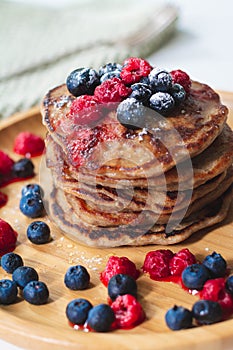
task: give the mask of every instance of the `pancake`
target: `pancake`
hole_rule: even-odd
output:
[[[131,186],[127,189],[114,189],[98,185],[94,186],[92,181],[91,185],[79,182],[63,172],[62,159],[58,160],[58,153],[54,161],[50,160],[50,168],[52,172],[55,185],[68,193],[73,195],[86,202],[88,206],[92,207],[94,209],[101,210],[109,213],[114,211],[118,212],[126,209],[127,211],[132,210],[132,211],[151,210],[160,213],[164,213],[168,214],[175,210],[177,211],[182,209],[198,199],[206,195],[217,188],[223,181],[226,175],[226,171],[193,190],[191,195],[189,190],[183,191],[178,194],[176,191],[172,192],[158,192],[155,187],[150,189],[146,188],[134,188]],[[228,169],[228,173],[232,170]]]
[[[121,189],[118,183],[116,183],[116,189],[98,184],[98,177],[96,180],[96,185],[94,180],[84,183],[72,178],[72,173],[65,167],[63,159],[64,155],[59,145],[55,144],[50,136],[47,141],[47,164],[52,169],[55,182],[57,186],[70,193],[88,202],[90,206],[92,201],[97,205],[99,209],[110,211],[111,210],[122,210],[128,206],[128,210],[139,211],[143,209],[152,210],[156,212],[170,213],[174,210],[179,210],[183,208],[194,201],[212,191],[221,183],[225,172],[218,174],[219,170],[227,169],[225,167],[232,163],[233,151],[233,133],[229,127],[225,125],[222,133],[208,149],[200,155],[196,157],[192,160],[194,165],[193,174],[204,180],[204,174],[206,174],[206,181],[204,185],[194,188],[192,196],[190,199],[190,191],[179,191],[179,197],[176,191],[158,192],[158,186],[149,188],[135,187],[128,180],[128,188]],[[211,175],[219,174],[209,180],[210,173]],[[148,185],[148,178],[145,183]],[[182,188],[183,184],[178,184]],[[193,181],[195,185],[195,176]]]
[[[168,245],[182,242],[196,232],[200,230],[214,225],[224,220],[228,212],[232,198],[233,191],[231,186],[224,194],[205,208],[197,212],[189,218],[182,222],[177,229],[167,235],[165,225],[156,225],[148,231],[148,227],[131,227],[130,225],[104,228],[84,224],[77,217],[72,206],[67,201],[63,191],[55,188],[51,191],[47,202],[49,215],[59,228],[71,238],[80,242],[86,245],[97,247],[115,247],[125,245],[140,245],[157,244]]]
[[[110,113],[103,117],[102,122],[92,128],[84,128],[74,124],[67,115],[71,101],[74,99],[63,85],[52,90],[45,96],[42,107],[43,121],[55,141],[61,145],[66,155],[69,165],[75,167],[79,166],[79,172],[84,174],[98,171],[100,175],[109,176],[120,179],[127,179],[158,176],[164,173],[179,163],[203,152],[215,139],[221,132],[226,121],[228,111],[226,107],[221,104],[219,97],[209,86],[196,82],[192,82],[190,93],[184,103],[167,117],[160,116],[150,109],[148,117],[149,128],[144,130],[128,130],[117,121],[115,113]],[[85,153],[80,147],[80,138],[85,141]]]
[[[102,176],[98,174],[83,174],[68,165],[65,160],[65,154],[59,145],[50,137],[47,140],[47,157],[51,164],[63,164],[63,169],[61,173],[69,178],[73,178],[79,181],[87,184],[94,183],[105,187],[118,188],[138,187],[143,188],[147,188],[150,183],[151,188],[156,186],[157,191],[164,191],[165,186],[168,191],[175,191],[178,189],[185,189],[197,187],[223,172],[232,164],[233,158],[233,133],[229,126],[226,123],[222,132],[210,146],[206,150],[196,157],[192,158],[192,166],[193,172],[186,171],[186,164],[185,162],[178,165],[181,170],[177,173],[176,166],[164,174],[164,176],[152,178],[142,178],[127,180]]]
[[[227,172],[224,172],[213,179],[191,191],[190,189],[179,193],[179,197],[177,191],[171,192],[158,192],[152,189],[148,192],[148,190],[140,188],[123,189],[116,189],[103,187],[98,185],[95,187],[80,183],[68,180],[62,181],[53,170],[52,173],[56,187],[85,201],[88,205],[94,209],[97,208],[100,210],[109,212],[123,210],[140,211],[144,209],[161,212],[168,214],[175,210],[177,211],[182,209],[196,200],[206,195],[220,186]]]
[[[186,217],[194,213],[218,198],[229,188],[233,181],[233,168],[231,168],[227,175],[217,188],[194,201],[189,206],[189,201],[180,209],[176,211],[172,211],[168,213],[163,211],[163,207],[157,206],[154,211],[146,206],[139,211],[134,211],[130,208],[124,208],[124,210],[117,210],[119,209],[104,211],[99,206],[94,207],[90,205],[84,200],[72,194],[65,192],[66,201],[74,208],[74,212],[81,221],[88,224],[105,227],[112,226],[129,225],[144,225],[163,224],[167,224],[171,220],[179,222],[184,217]]]
[[[156,232],[156,226],[152,228],[149,232],[142,236],[138,236],[135,240],[128,244],[134,246],[140,246],[154,244],[169,245],[178,243],[182,242],[194,234],[194,233],[201,232],[204,234],[201,230],[211,227],[217,224],[222,222],[227,216],[232,201],[233,189],[232,185],[221,197],[211,203],[211,204],[182,221],[175,230],[174,230],[169,234],[166,233],[166,230],[162,229],[162,225]]]

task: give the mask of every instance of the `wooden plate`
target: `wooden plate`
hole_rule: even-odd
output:
[[[50,350],[73,349],[141,349],[160,349],[191,349],[201,350],[207,347],[213,350],[226,349],[231,349],[233,340],[233,319],[209,326],[197,327],[187,330],[172,332],[165,325],[164,317],[166,310],[176,304],[190,308],[198,298],[188,294],[175,284],[152,281],[147,275],[142,275],[138,280],[139,299],[147,315],[147,321],[131,330],[122,330],[106,333],[87,333],[80,331],[76,331],[69,326],[65,314],[66,305],[74,298],[81,297],[89,299],[94,305],[107,301],[107,289],[99,282],[99,273],[103,269],[110,255],[126,256],[134,261],[139,269],[143,265],[145,254],[150,250],[162,248],[161,246],[152,246],[131,248],[127,247],[110,249],[97,249],[85,247],[74,242],[63,236],[61,232],[45,217],[51,228],[53,241],[47,245],[39,246],[31,244],[26,237],[26,229],[31,220],[22,215],[18,208],[21,189],[27,182],[19,182],[8,186],[2,190],[9,196],[9,203],[0,210],[0,217],[9,222],[18,232],[18,243],[15,251],[23,257],[25,264],[36,268],[42,281],[46,282],[50,291],[50,299],[48,304],[41,306],[32,306],[19,297],[17,304],[0,307],[0,334],[1,338],[24,348],[37,350],[46,349]],[[233,269],[232,247],[233,241],[232,206],[228,217],[223,223],[207,231],[201,231],[183,243],[169,247],[175,252],[187,246],[199,259],[214,251],[221,253],[227,261],[231,269]],[[0,124],[0,148],[10,154],[14,160],[19,159],[12,151],[13,140],[20,131],[28,130],[44,136],[45,130],[41,123],[41,117],[37,108],[13,117]],[[91,276],[91,286],[88,290],[75,292],[67,289],[63,282],[64,275],[68,267],[77,264],[82,264],[88,268]],[[233,110],[233,93],[222,92],[222,100]],[[33,159],[38,174],[41,159],[38,157]],[[0,279],[11,277],[0,268]],[[233,128],[233,112],[229,118],[229,123]],[[39,174],[32,180],[39,183]]]

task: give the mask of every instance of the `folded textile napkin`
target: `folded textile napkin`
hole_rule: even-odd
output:
[[[171,36],[175,29],[178,15],[176,7],[152,0],[79,0],[72,4],[61,7],[49,7],[38,5],[29,5],[4,1],[0,2],[0,48],[1,52],[0,59],[0,118],[5,118],[16,112],[25,110],[39,102],[47,91],[54,86],[64,82],[67,76],[72,70],[82,66],[89,66],[97,68],[102,64],[115,61],[122,62],[126,57],[133,56],[145,57],[155,50]]]

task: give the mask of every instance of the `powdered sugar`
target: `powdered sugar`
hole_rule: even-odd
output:
[[[55,242],[56,248],[60,249],[64,252],[65,251],[67,251],[66,255],[66,259],[69,265],[75,265],[80,264],[91,270],[96,271],[97,271],[102,268],[101,267],[103,260],[103,258],[99,255],[89,256],[88,253],[84,252],[85,251],[80,251],[78,246],[72,242],[66,241],[65,237],[62,236]]]
[[[143,141],[143,135],[145,135],[149,132],[148,131],[146,128],[142,128],[142,132],[141,130],[138,134],[139,141]]]

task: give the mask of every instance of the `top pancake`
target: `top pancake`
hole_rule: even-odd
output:
[[[221,132],[225,123],[228,112],[227,108],[221,104],[219,97],[209,86],[196,82],[192,82],[191,91],[185,102],[165,118],[148,109],[148,128],[136,130],[127,129],[118,122],[115,113],[111,113],[102,119],[97,126],[85,128],[73,124],[67,114],[69,110],[71,101],[75,99],[68,91],[65,85],[59,86],[48,92],[44,99],[42,106],[43,121],[51,135],[62,147],[71,166],[77,166],[76,159],[78,151],[82,153],[82,163],[78,170],[83,173],[97,173],[113,177],[128,179],[158,176],[167,171],[180,162],[198,155],[210,145]],[[82,137],[88,138],[87,149],[80,151],[79,144],[74,143]]]

